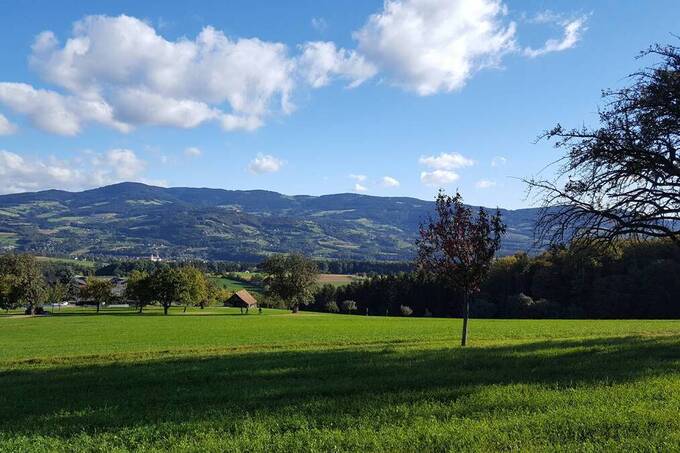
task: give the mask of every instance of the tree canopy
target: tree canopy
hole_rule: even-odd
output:
[[[463,204],[462,196],[458,192],[453,198],[440,191],[436,199],[435,216],[430,218],[428,222],[420,226],[420,237],[417,243],[418,248],[417,267],[422,271],[432,275],[446,285],[462,292],[465,300],[465,306],[462,345],[466,346],[470,296],[479,291],[481,284],[488,272],[496,252],[500,249],[501,239],[506,229],[498,209],[494,215],[490,216],[480,207],[476,218],[472,215],[472,210]]]
[[[47,288],[41,267],[34,256],[26,254],[7,254],[0,257],[0,303],[4,309],[12,309],[25,306],[27,314],[33,314],[44,302],[47,296]]]
[[[314,262],[301,254],[291,254],[287,255],[276,255],[269,257],[260,267],[267,275],[264,282],[268,294],[283,299],[293,312],[297,312],[301,305],[306,305],[313,300],[313,290],[317,282],[318,268]]]
[[[575,239],[580,244],[610,244],[618,238],[643,238],[656,237],[669,238],[680,247],[680,48],[672,45],[665,46],[657,45],[641,53],[641,57],[656,57],[661,61],[630,76],[628,87],[603,92],[605,104],[599,113],[600,126],[593,128],[567,129],[559,124],[543,134],[542,138],[553,140],[556,148],[567,152],[558,160],[560,166],[554,179],[533,178],[526,180],[530,188],[541,201],[543,208],[537,227],[537,240],[556,244]]]

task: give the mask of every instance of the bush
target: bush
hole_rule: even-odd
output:
[[[324,303],[323,307],[323,311],[330,313],[339,313],[340,311],[339,307],[335,301],[331,300]]]
[[[341,303],[342,312],[348,314],[349,314],[357,310],[357,305],[355,301],[351,300],[346,300],[342,302]]]
[[[401,315],[407,317],[412,315],[413,313],[413,311],[409,306],[401,305],[400,308]]]
[[[279,298],[271,295],[261,295],[257,297],[258,302],[258,306],[265,308],[288,309],[288,306],[286,302]]]

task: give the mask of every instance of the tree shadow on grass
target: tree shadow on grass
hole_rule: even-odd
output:
[[[419,350],[387,347],[366,349],[243,353],[209,357],[169,358],[132,363],[113,363],[50,368],[21,368],[0,373],[0,425],[5,433],[51,435],[65,438],[84,432],[116,432],[130,427],[168,423],[203,422],[236,431],[249,416],[284,421],[291,413],[320,425],[337,423],[341,420],[402,404],[412,405],[424,401],[448,403],[468,397],[489,387],[519,384],[540,384],[559,387],[587,385],[605,382],[611,385],[680,371],[680,341],[679,337],[635,338],[631,337],[565,341],[552,341],[497,347]]]

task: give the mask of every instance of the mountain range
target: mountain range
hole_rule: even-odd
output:
[[[320,196],[290,196],[263,190],[230,190],[180,187],[166,188],[136,183],[121,183],[79,192],[53,190],[0,196],[0,249],[24,251],[46,255],[135,258],[156,254],[164,258],[256,261],[271,253],[297,251],[321,259],[390,260],[413,259],[418,227],[434,209],[434,202],[405,197],[381,197],[346,193]],[[500,254],[532,250],[534,223],[539,210],[530,209],[500,210],[508,229]]]

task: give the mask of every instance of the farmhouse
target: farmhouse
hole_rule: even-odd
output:
[[[233,294],[224,304],[226,306],[230,306],[237,307],[241,308],[241,312],[243,312],[244,307],[247,314],[249,309],[257,307],[257,301],[247,290],[243,289]]]

